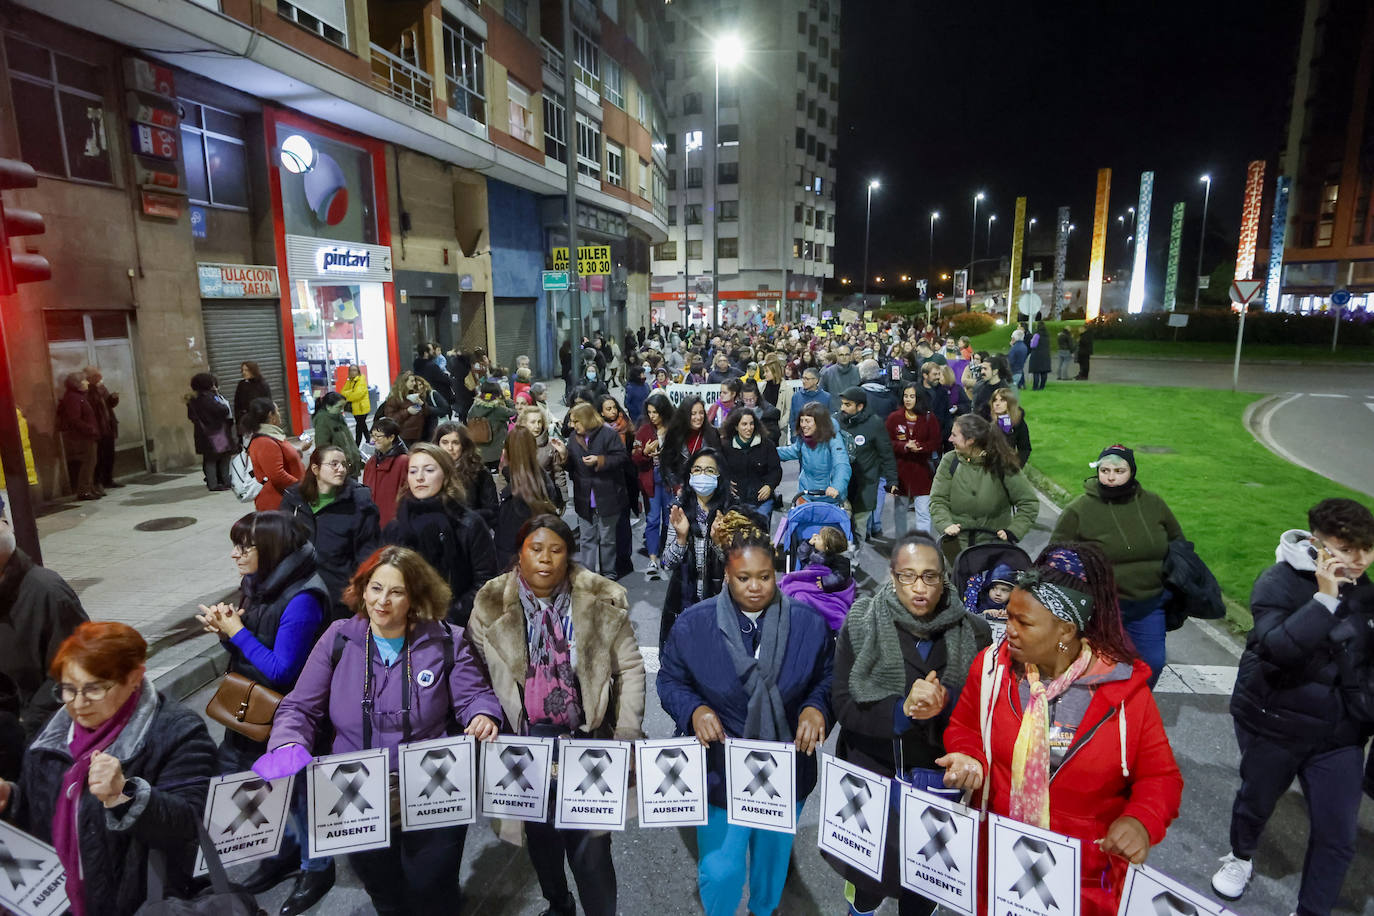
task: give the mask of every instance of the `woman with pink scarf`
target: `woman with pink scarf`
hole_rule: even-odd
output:
[[[200,716],[170,699],[159,695],[146,676],[147,643],[134,629],[118,622],[85,622],[59,646],[50,670],[62,706],[27,750],[20,783],[0,783],[0,816],[56,849],[66,874],[65,889],[73,916],[129,916],[145,901],[148,854],[154,847],[167,854],[169,894],[179,896],[187,893],[196,845],[196,824],[203,812],[209,778],[216,773],[215,747]]]

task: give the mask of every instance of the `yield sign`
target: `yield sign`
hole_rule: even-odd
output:
[[[1230,287],[1230,299],[1238,305],[1246,305],[1258,294],[1263,285],[1263,281],[1257,280],[1235,280]]]

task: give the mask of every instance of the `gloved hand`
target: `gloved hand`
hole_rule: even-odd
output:
[[[257,759],[252,766],[252,771],[265,780],[273,780],[293,775],[306,767],[312,761],[312,756],[306,748],[298,744],[288,744],[267,753]]]

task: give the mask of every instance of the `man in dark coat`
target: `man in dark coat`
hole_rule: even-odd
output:
[[[118,433],[118,420],[114,411],[120,401],[118,393],[111,393],[103,383],[103,373],[92,365],[83,370],[89,384],[86,394],[95,414],[100,436],[97,442],[97,458],[94,472],[96,485],[102,488],[119,488],[125,485],[115,482],[113,476],[115,445]]]
[[[898,476],[894,452],[885,425],[885,419],[874,416],[867,408],[868,396],[863,388],[856,386],[845,390],[840,396],[839,428],[852,437],[851,477],[848,496],[854,516],[853,531],[855,544],[869,534],[869,523],[877,504],[877,493],[881,480],[897,482]]]
[[[454,401],[453,377],[439,365],[438,358],[441,349],[434,343],[423,343],[417,349],[417,356],[413,365],[413,371],[420,376],[448,403]]]
[[[68,465],[69,481],[80,500],[94,500],[104,495],[104,491],[95,480],[98,442],[101,436],[100,427],[87,394],[89,383],[82,372],[68,373],[65,379],[65,388],[57,409],[57,421]]]

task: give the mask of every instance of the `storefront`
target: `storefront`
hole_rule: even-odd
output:
[[[380,143],[332,128],[288,111],[268,108],[265,114],[267,140],[272,161],[272,191],[278,260],[284,267],[280,296],[281,326],[292,429],[306,429],[315,400],[328,391],[340,389],[351,365],[361,365],[370,385],[384,397],[401,365],[398,349],[383,151]]]

